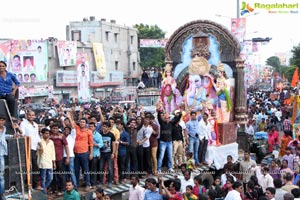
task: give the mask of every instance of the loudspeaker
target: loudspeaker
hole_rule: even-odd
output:
[[[6,130],[6,134],[12,134],[12,135],[14,134],[14,130],[12,126],[13,122],[11,120],[9,116],[9,110],[6,108],[8,108],[7,105],[6,100],[0,99],[0,113],[6,117],[6,124],[5,122]]]
[[[20,193],[22,191],[21,182],[21,173],[23,176],[24,189],[26,189],[27,181],[26,166],[24,165],[21,166],[22,167],[22,173],[21,171],[20,168],[21,167],[17,165],[13,166],[7,166],[5,170],[5,176],[4,174],[5,182],[5,190],[8,190],[10,187],[15,186]]]
[[[17,145],[17,140],[19,141],[20,155],[21,159],[21,163],[25,165],[26,163],[25,146],[25,139],[23,138],[10,138],[12,139],[7,139],[7,144],[8,156],[5,156],[5,164],[8,166],[12,166],[19,165],[19,161]]]

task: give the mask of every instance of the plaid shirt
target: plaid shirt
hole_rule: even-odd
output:
[[[291,121],[289,119],[285,119],[283,122],[283,130],[286,131],[291,131]]]

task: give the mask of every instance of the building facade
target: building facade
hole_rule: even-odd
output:
[[[141,70],[139,66],[139,58],[137,30],[131,27],[121,25],[117,25],[115,19],[108,22],[104,19],[96,21],[94,17],[81,21],[71,22],[66,27],[66,41],[59,41],[55,38],[51,37],[45,40],[26,40],[4,39],[0,40],[0,53],[1,60],[7,62],[9,70],[17,74],[22,86],[20,89],[20,97],[25,100],[24,103],[29,103],[30,99],[36,101],[45,100],[53,98],[60,100],[62,99],[67,100],[73,97],[81,98],[81,95],[87,95],[86,91],[88,91],[89,95],[104,98],[111,95],[114,88],[129,88],[137,85],[137,81],[141,74]],[[84,72],[86,82],[83,94],[80,94],[79,86],[82,86],[82,78]],[[81,67],[83,61],[86,67]]]

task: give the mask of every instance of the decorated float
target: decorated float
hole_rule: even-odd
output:
[[[161,97],[157,105],[164,108],[165,112],[172,114],[178,109],[184,110],[185,115],[188,116],[191,111],[195,111],[200,115],[205,112],[209,114],[209,121],[212,125],[215,136],[213,145],[209,146],[206,155],[206,160],[214,163],[217,169],[222,168],[226,161],[227,155],[232,155],[235,160],[238,159],[237,128],[238,124],[242,127],[246,122],[247,118],[246,111],[246,96],[244,84],[244,63],[240,56],[240,45],[237,39],[223,26],[213,22],[205,20],[197,20],[186,24],[175,31],[168,41],[166,48],[166,57],[164,73],[164,77],[162,84]]]

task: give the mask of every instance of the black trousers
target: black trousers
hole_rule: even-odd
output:
[[[39,172],[40,172],[38,167],[37,160],[37,151],[35,150],[31,150],[31,160],[32,164],[31,162],[32,170],[32,186],[33,188],[37,188],[39,186],[38,181],[39,183]]]
[[[66,180],[65,167],[64,160],[59,160],[61,161],[55,161],[56,163],[56,170],[54,171],[55,173],[53,177],[54,178],[52,182],[50,187],[54,190],[61,192],[63,192],[65,189],[66,184]]]
[[[152,172],[151,156],[151,150],[150,146],[148,147],[143,147],[144,161],[144,170],[147,171],[148,174],[151,174]]]
[[[138,167],[139,173],[144,171],[145,170],[144,167],[144,154],[143,147],[144,146],[140,145],[136,148],[137,153],[138,165]]]
[[[118,164],[119,180],[122,181],[125,177],[125,172],[127,171],[126,166],[126,155],[122,155],[118,154]]]
[[[100,161],[99,157],[94,157],[92,158],[94,159],[90,160],[89,165],[90,174],[91,184],[92,186],[96,186],[97,185],[98,175],[100,165]]]
[[[12,94],[8,94],[6,95],[0,95],[0,99],[5,99],[7,103],[9,111],[11,115],[11,116],[16,118],[17,116],[16,110],[18,110],[14,107],[16,106],[16,102],[15,98]]]
[[[200,140],[198,152],[199,163],[201,163],[205,162],[205,157],[207,149],[208,144],[208,140],[203,140],[205,139],[201,140]]]
[[[133,172],[137,172],[138,167],[137,164],[138,166],[137,156],[137,152],[136,147],[129,146],[127,150],[127,152],[125,164],[125,168],[127,169],[130,164],[130,171]],[[130,174],[126,174],[128,175],[125,177],[129,178]]]

